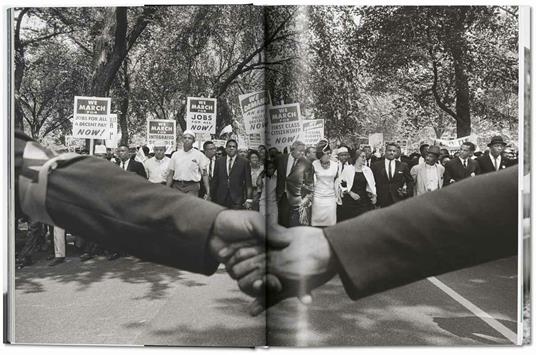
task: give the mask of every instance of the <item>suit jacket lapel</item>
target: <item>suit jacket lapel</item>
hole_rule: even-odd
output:
[[[291,168],[291,172],[290,170],[289,176],[293,174],[297,167],[299,163],[299,159],[297,162],[296,159],[293,163],[293,166]],[[288,158],[287,160],[287,166],[288,164]]]

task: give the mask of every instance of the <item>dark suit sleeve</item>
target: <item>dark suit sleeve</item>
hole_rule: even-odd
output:
[[[216,159],[213,172],[213,176],[211,180],[210,181],[210,185],[211,197],[212,201],[215,201],[217,197],[217,191],[219,176],[219,159]]]
[[[302,188],[302,197],[313,194],[314,188],[314,171],[313,166],[310,161],[304,158],[302,158],[305,162],[306,163],[306,167],[304,171],[304,178]]]
[[[414,181],[412,177],[408,166],[406,163],[402,163],[403,165],[403,170],[406,182],[407,192],[407,196],[411,197],[412,196],[413,196],[414,185]]]
[[[451,167],[451,161],[448,161],[445,165],[444,179],[443,186],[445,187],[449,185],[450,185],[450,181],[452,178],[451,171],[450,173]]]
[[[181,193],[158,184],[152,184],[124,171],[107,161],[92,157],[88,157],[55,170],[49,175],[46,199],[47,210],[55,224],[87,239],[111,248],[126,251],[140,258],[185,270],[209,275],[215,272],[218,264],[209,254],[207,246],[214,220],[222,208],[204,200]]]
[[[145,167],[143,163],[140,163],[138,167],[139,171],[139,175],[145,178],[146,179],[148,179],[146,169],[145,171]]]
[[[252,198],[251,193],[252,195],[252,188],[251,169],[250,162],[244,159],[245,167],[245,179],[247,194],[247,198]]]
[[[339,262],[341,279],[349,296],[355,299],[415,281],[431,275],[439,274],[517,253],[517,212],[518,208],[517,167],[512,167],[493,174],[488,174],[464,180],[440,190],[422,195],[396,204],[390,207],[368,213],[325,229],[325,234]]]

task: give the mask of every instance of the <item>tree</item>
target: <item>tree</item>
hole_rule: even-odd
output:
[[[408,82],[421,85],[425,84],[426,89],[412,93],[421,97],[434,99],[428,103],[433,103],[455,121],[459,137],[469,135],[471,131],[471,114],[475,113],[474,106],[474,95],[479,83],[492,84],[490,80],[497,72],[507,72],[502,75],[506,80],[504,84],[510,92],[516,90],[517,74],[516,36],[512,31],[516,25],[516,20],[504,14],[502,9],[494,7],[467,6],[463,7],[372,7],[364,9],[363,24],[357,34],[355,47],[362,49],[358,58],[368,61],[368,70],[375,76],[375,90],[396,89]],[[503,42],[504,46],[494,48],[488,45],[483,45],[482,36],[492,34],[495,40]],[[406,73],[412,69],[420,71],[423,75],[417,76],[417,80],[412,80]],[[487,57],[495,58],[495,63],[502,62],[499,67],[486,65]]]

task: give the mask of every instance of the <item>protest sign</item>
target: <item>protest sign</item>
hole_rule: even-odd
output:
[[[175,147],[176,141],[176,121],[172,120],[160,120],[157,119],[153,120],[147,120],[147,145],[153,145],[159,141],[165,142],[166,146]]]
[[[383,133],[375,133],[369,135],[368,140],[369,145],[373,151],[377,151],[378,152],[381,148],[383,151],[384,141]]]
[[[211,141],[211,134],[209,133],[199,133],[195,134],[195,141],[193,145],[195,147],[196,147],[201,150],[203,149],[203,146],[204,142],[209,141]]]
[[[207,98],[187,97],[187,110],[186,115],[187,129],[195,133],[208,133],[215,134],[216,132],[217,99],[213,98]]]
[[[117,148],[119,139],[118,129],[117,114],[110,114],[109,117],[109,137],[105,140],[105,144],[107,148]]]
[[[302,120],[302,131],[299,139],[307,145],[316,145],[324,136],[324,119],[316,119],[312,120]]]
[[[111,100],[110,98],[88,97],[75,96],[74,101],[74,108],[72,134],[73,138],[100,139],[109,139],[109,127]]]
[[[267,142],[269,146],[274,147],[281,150],[289,146],[298,139],[302,128],[300,110],[298,102],[293,104],[288,104],[270,107],[268,111],[269,127],[269,134],[267,138]]]
[[[225,147],[226,143],[226,140],[219,139],[216,139],[212,140],[212,141],[216,147]]]
[[[245,130],[249,138],[249,142],[252,147],[256,147],[259,145],[265,145],[265,138],[266,134],[265,130],[266,114],[266,109],[270,103],[270,98],[268,92],[264,91],[260,91],[241,95],[239,95],[239,100],[242,113]]]
[[[478,137],[475,135],[469,135],[471,136],[460,137],[462,138],[450,139],[433,139],[433,145],[437,145],[441,148],[445,148],[449,150],[450,151],[455,151],[460,149],[462,144],[465,142],[470,142],[474,143],[478,141]]]
[[[68,149],[69,151],[73,152],[77,149],[75,148],[85,147],[85,139],[81,139],[75,138],[71,135],[66,135],[65,138],[65,145]]]

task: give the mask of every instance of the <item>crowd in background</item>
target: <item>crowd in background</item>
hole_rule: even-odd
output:
[[[360,215],[372,209],[386,207],[410,197],[434,191],[475,175],[493,172],[517,164],[517,153],[499,136],[492,137],[485,152],[476,152],[476,145],[466,141],[455,152],[423,143],[418,151],[405,156],[397,143],[387,143],[380,153],[365,145],[355,147],[321,140],[315,146],[307,146],[298,140],[282,151],[261,145],[254,149],[244,149],[233,139],[228,139],[224,147],[218,147],[211,141],[204,142],[199,150],[195,145],[195,134],[187,130],[182,133],[182,147],[167,155],[165,142],[155,142],[152,152],[146,145],[133,150],[124,144],[113,150],[101,145],[95,147],[94,155],[150,182],[178,190],[195,198],[202,198],[231,209],[250,209],[259,211],[270,224],[280,224],[287,227],[306,225],[325,227]],[[50,244],[50,267],[65,262],[68,231],[27,220],[27,239],[17,255],[17,268],[22,268],[33,263],[32,254]],[[97,255],[105,255],[108,260],[114,260],[126,254],[117,250],[109,250],[71,235],[80,251],[80,261],[90,260]]]

